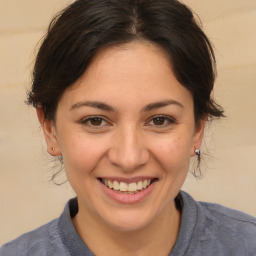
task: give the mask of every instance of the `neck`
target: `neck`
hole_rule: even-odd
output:
[[[180,222],[180,213],[176,208],[174,202],[160,214],[147,226],[135,231],[123,231],[117,230],[98,219],[94,214],[80,208],[78,213],[73,220],[73,223],[77,231],[82,239],[94,254],[98,256],[112,256],[121,255],[126,256],[130,255],[141,256],[147,255],[148,256],[152,255],[167,256],[171,251],[176,241],[178,234]]]

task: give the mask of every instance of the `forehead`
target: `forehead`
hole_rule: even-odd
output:
[[[134,104],[138,97],[141,102],[148,101],[156,101],[164,99],[167,97],[172,98],[175,100],[183,101],[191,98],[190,92],[178,82],[173,73],[171,63],[169,58],[161,48],[146,42],[134,42],[125,45],[110,47],[100,51],[96,56],[84,74],[76,83],[66,90],[65,94],[69,93],[69,100],[74,101],[82,100],[84,98],[96,98],[93,100],[102,100],[104,101],[121,99]]]
[[[137,74],[139,73],[141,78],[150,77],[155,75],[153,74],[166,73],[171,74],[172,70],[171,63],[167,55],[164,50],[157,46],[146,41],[136,41],[130,43],[106,48],[98,52],[91,64],[85,73],[83,77],[88,77],[92,73],[100,75],[99,78],[104,77],[115,77],[122,76],[123,78],[127,77],[134,78],[138,78]],[[152,69],[156,71],[151,73]]]

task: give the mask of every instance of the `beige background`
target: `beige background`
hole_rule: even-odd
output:
[[[42,37],[53,14],[70,1],[66,0],[0,0],[0,206],[0,245],[9,240],[46,222],[59,215],[67,199],[74,195],[68,185],[56,186],[48,181],[51,176],[51,162],[45,151],[45,146],[39,126],[37,122],[34,109],[25,105],[26,91],[29,86],[30,74],[38,40]],[[255,201],[256,191],[256,115],[255,111],[256,107],[255,99],[256,91],[256,0],[183,0],[197,12],[204,24],[204,28],[215,46],[218,63],[218,77],[215,93],[218,100],[226,109],[227,119],[213,123],[206,133],[206,145],[211,156],[205,156],[205,179],[197,180],[190,176],[183,188],[190,192],[196,199],[220,203],[230,207],[244,211],[256,216],[256,205]]]

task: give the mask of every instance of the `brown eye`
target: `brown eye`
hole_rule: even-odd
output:
[[[104,127],[109,125],[109,124],[104,118],[96,116],[95,117],[91,116],[93,117],[88,117],[84,119],[81,120],[81,123],[86,126],[88,127],[95,128],[99,128]]]
[[[164,117],[157,117],[152,120],[154,125],[164,125],[166,120],[166,118]]]
[[[109,131],[109,130],[113,125],[110,120],[109,122],[106,117],[102,116],[88,116],[81,120],[80,119],[80,123],[83,127],[83,128],[89,132],[94,132],[96,133]]]
[[[160,128],[168,127],[176,123],[175,119],[172,118],[168,116],[164,116],[160,115],[158,116],[156,116],[151,119],[146,125],[149,126],[154,126]]]
[[[103,121],[102,118],[94,117],[96,118],[91,118],[88,120],[92,126],[101,126]]]

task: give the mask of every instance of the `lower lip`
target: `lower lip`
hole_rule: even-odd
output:
[[[135,194],[128,194],[120,193],[106,186],[100,181],[98,181],[100,184],[103,190],[107,196],[116,201],[123,204],[131,204],[140,202],[144,200],[148,197],[155,186],[156,182],[156,181],[152,183],[145,189]]]

